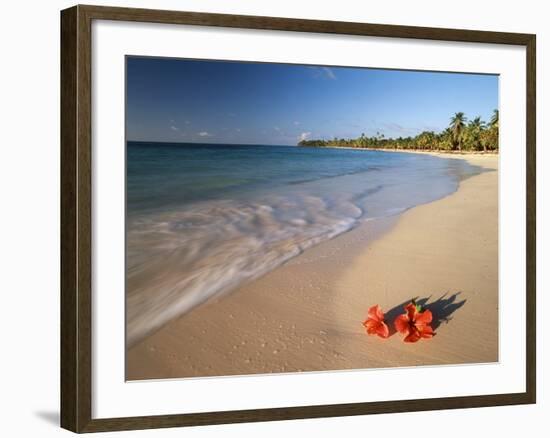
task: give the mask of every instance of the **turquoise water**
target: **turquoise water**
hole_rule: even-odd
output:
[[[146,143],[127,142],[127,334],[129,344],[134,343],[175,317],[212,297],[226,292],[275,268],[306,249],[351,229],[368,220],[397,214],[417,205],[435,200],[454,192],[462,178],[481,171],[463,160],[447,159],[420,154],[323,148],[304,148],[280,146]]]

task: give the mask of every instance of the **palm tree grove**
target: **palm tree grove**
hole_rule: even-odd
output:
[[[499,112],[495,109],[489,122],[482,121],[480,115],[469,121],[463,112],[457,112],[450,119],[449,127],[439,133],[432,131],[425,131],[413,137],[385,138],[383,134],[379,134],[369,137],[363,134],[358,138],[353,139],[335,138],[329,140],[319,139],[303,140],[298,143],[299,146],[312,147],[342,147],[384,149],[453,151],[462,151],[497,152],[499,147]]]

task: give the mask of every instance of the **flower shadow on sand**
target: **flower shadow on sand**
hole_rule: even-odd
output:
[[[444,323],[449,323],[452,319],[452,315],[466,303],[466,299],[459,300],[459,296],[462,292],[457,292],[450,295],[446,293],[435,301],[430,301],[432,297],[422,298],[417,297],[413,300],[425,309],[428,309],[432,312],[433,318],[431,325],[434,331]],[[385,320],[388,325],[390,332],[390,336],[396,332],[395,328],[393,323],[396,317],[404,313],[404,307],[412,301],[408,300],[391,309],[385,313]]]

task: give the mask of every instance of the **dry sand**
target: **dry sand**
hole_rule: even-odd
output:
[[[208,302],[168,324],[130,349],[127,355],[127,380],[139,379],[306,371],[421,365],[494,362],[498,360],[498,170],[498,155],[451,155],[450,158],[464,159],[490,170],[462,181],[457,192],[443,199],[414,208],[397,217],[374,221],[309,250],[279,268],[225,296]],[[367,335],[361,324],[370,305],[380,304],[391,320],[402,311],[402,305],[415,297],[428,304],[435,316],[435,338],[406,345],[398,333],[385,340]]]

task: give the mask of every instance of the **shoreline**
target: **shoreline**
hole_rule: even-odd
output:
[[[484,172],[460,182],[458,190],[448,196],[430,203],[417,206],[397,216],[371,221],[308,250],[260,278],[224,296],[213,299],[171,322],[127,351],[127,379],[167,378],[365,368],[427,364],[490,362],[498,360],[497,308],[498,304],[498,203],[498,172]],[[400,304],[416,296],[428,299],[427,290],[434,296],[429,301],[443,317],[437,323],[438,336],[429,341],[418,343],[413,351],[396,336],[384,341],[366,335],[361,324],[370,305],[379,304],[391,313],[400,312]],[[480,166],[498,169],[498,154],[452,154],[430,151],[404,151],[391,149],[392,152],[425,153],[463,159]],[[453,323],[461,333],[471,332],[472,326],[484,329],[483,336],[475,335],[476,340],[454,339],[456,332],[447,328]],[[471,222],[478,232],[470,235],[463,225]],[[448,240],[458,232],[463,238],[459,245]],[[430,271],[430,266],[443,263],[443,269]],[[473,307],[466,312],[460,312],[462,306]],[[435,301],[441,295],[448,294],[442,301]],[[471,274],[464,279],[464,271]]]
[[[458,158],[466,158],[469,156],[473,156],[477,157],[486,156],[492,157],[499,156],[499,151],[462,151],[454,150],[434,149],[430,150],[428,149],[424,150],[420,149],[406,149],[384,148],[373,148],[342,146],[295,146],[302,148],[325,149],[340,149],[353,150],[376,151],[386,152],[409,153],[427,154],[437,156],[446,156]]]

